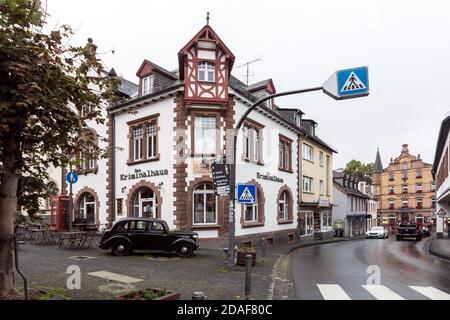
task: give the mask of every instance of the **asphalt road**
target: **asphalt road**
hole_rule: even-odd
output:
[[[354,240],[301,248],[292,253],[292,269],[296,298],[300,300],[346,300],[388,300],[403,299],[407,300],[450,299],[450,261],[444,260],[428,254],[426,249],[427,243],[426,239],[419,242],[411,241],[395,241],[394,237],[388,239]],[[377,282],[376,274],[380,275]]]

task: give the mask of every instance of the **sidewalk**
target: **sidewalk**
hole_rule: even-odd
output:
[[[429,252],[432,254],[441,258],[450,260],[450,239],[446,237],[443,239],[436,239],[434,234],[429,243]]]

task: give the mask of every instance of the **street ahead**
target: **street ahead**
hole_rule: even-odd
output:
[[[296,298],[300,300],[320,300],[324,299],[335,300],[343,299],[360,300],[383,299],[387,300],[404,299],[408,300],[427,299],[450,299],[450,262],[427,254],[426,249],[426,239],[419,242],[411,241],[404,241],[398,242],[392,237],[388,239],[357,240],[300,248],[292,254],[292,273],[294,280]],[[369,277],[373,278],[378,265],[380,273],[380,282],[367,281]],[[368,266],[371,272],[367,273]]]

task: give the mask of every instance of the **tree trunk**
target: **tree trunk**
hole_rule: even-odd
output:
[[[21,164],[21,152],[20,147],[15,138],[15,133],[9,136],[4,138],[3,145],[3,155],[0,161],[4,164],[0,178],[0,298],[12,294],[15,290],[13,280],[14,276],[13,272],[14,268],[14,227],[15,215],[17,208],[17,190]]]

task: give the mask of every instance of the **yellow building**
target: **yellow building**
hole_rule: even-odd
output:
[[[408,145],[404,143],[400,156],[391,160],[388,167],[383,169],[379,152],[378,150],[372,182],[374,186],[375,199],[379,202],[379,214],[381,225],[388,226],[392,229],[400,222],[416,222],[419,224],[429,224],[435,203],[435,191],[436,187],[432,174],[432,165],[422,161],[420,155],[414,156],[409,153]]]
[[[308,133],[301,141],[301,153],[302,157],[301,166],[301,175],[300,179],[302,189],[300,202],[299,223],[299,231],[301,237],[315,236],[317,238],[331,238],[333,234],[332,221],[333,190],[332,163],[334,150],[317,137],[315,130],[317,123],[312,120],[302,120],[302,125]]]

